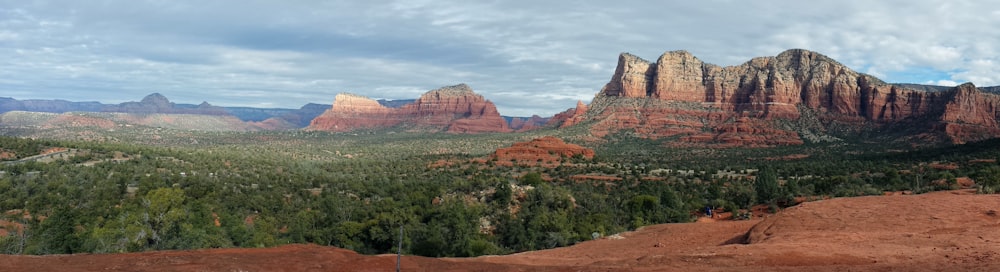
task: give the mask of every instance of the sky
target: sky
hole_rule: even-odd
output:
[[[511,116],[550,115],[575,106],[578,99],[588,103],[613,74],[619,53],[628,52],[653,61],[666,51],[687,50],[705,62],[726,66],[738,65],[758,56],[773,56],[792,48],[808,49],[831,57],[851,68],[892,82],[949,85],[972,82],[978,86],[1000,86],[1000,1],[887,1],[865,0],[806,1],[781,0],[659,1],[452,1],[448,0],[338,1],[87,0],[46,1],[0,0],[0,97],[117,103],[138,100],[155,91],[178,103],[209,103],[222,106],[298,108],[307,103],[330,104],[337,93],[348,92],[375,98],[412,99],[434,88],[464,83],[496,104],[501,114]]]

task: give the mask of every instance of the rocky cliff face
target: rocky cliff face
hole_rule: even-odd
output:
[[[953,141],[961,143],[995,138],[1000,134],[1000,124],[998,120],[1000,116],[1000,96],[985,93],[978,89],[970,82],[956,87],[951,93],[952,96],[944,106],[944,111],[940,118],[940,122],[944,125],[945,133],[951,137]]]
[[[578,124],[586,119],[586,113],[589,107],[581,101],[578,102],[575,108],[570,108],[565,111],[558,113],[548,120],[548,122],[544,125],[549,126],[563,128]]]
[[[786,51],[774,57],[758,57],[738,66],[722,67],[705,63],[685,51],[666,52],[653,64],[629,54],[621,55],[614,75],[594,100],[585,118],[598,121],[591,131],[598,136],[623,129],[654,138],[677,136],[684,142],[750,146],[801,144],[803,140],[800,134],[825,134],[833,123],[859,129],[884,126],[888,124],[926,120],[935,123],[928,125],[952,142],[963,142],[1000,136],[997,126],[997,95],[986,93],[969,84],[942,91],[933,91],[940,88],[915,88],[904,85],[887,84],[871,76],[858,73],[827,57],[811,51],[797,49]],[[800,121],[821,124],[810,126],[788,125]]]
[[[318,130],[336,132],[342,132],[360,129],[366,129],[390,127],[398,125],[403,121],[400,114],[393,110],[383,106],[376,101],[372,99],[358,95],[345,93],[341,93],[336,96],[331,108],[319,116],[312,120],[308,128],[312,130]]]
[[[605,86],[601,92],[609,96],[634,97],[646,97],[653,86],[651,81],[655,75],[656,67],[647,61],[636,56],[624,52],[619,58],[618,65],[612,80]]]
[[[413,102],[396,108],[385,107],[375,100],[356,95],[342,94],[337,96],[332,108],[313,120],[308,129],[339,132],[366,129],[397,127],[420,131],[445,131],[455,133],[507,132],[511,131],[506,121],[499,114],[493,103],[474,93],[470,87],[464,84],[460,84],[429,91]]]

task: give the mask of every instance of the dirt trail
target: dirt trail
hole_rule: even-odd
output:
[[[1000,271],[1000,195],[975,195],[968,191],[950,191],[916,195],[881,196],[834,199],[805,203],[764,219],[745,221],[719,221],[708,223],[669,224],[650,226],[612,238],[584,242],[570,247],[500,256],[440,259],[403,256],[402,271],[818,271]],[[0,271],[355,271],[390,271],[395,269],[395,255],[364,256],[344,249],[311,245],[291,245],[265,249],[223,249],[115,254],[96,254],[41,256],[0,256]]]

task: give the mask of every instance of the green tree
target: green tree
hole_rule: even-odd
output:
[[[627,204],[628,210],[632,219],[632,227],[635,228],[659,221],[659,216],[657,216],[657,211],[659,207],[659,200],[656,196],[648,195],[638,195],[633,197]]]
[[[537,172],[530,172],[532,173],[528,173],[521,177],[521,180],[522,184],[527,185],[536,186],[540,185],[543,181],[541,174]]]
[[[504,181],[498,181],[495,186],[495,191],[492,197],[492,202],[497,208],[506,210],[512,199],[513,193],[511,186],[508,182]]]
[[[772,168],[764,167],[758,171],[754,185],[757,197],[757,203],[770,203],[776,200],[780,195],[780,189],[776,174]]]
[[[37,236],[32,242],[28,244],[26,251],[30,254],[68,254],[80,252],[81,246],[81,242],[76,232],[76,228],[78,217],[78,210],[71,208],[65,208],[56,211],[50,216],[40,223],[36,225],[38,227]]]
[[[974,178],[978,184],[978,192],[981,193],[991,194],[1000,192],[1000,166],[992,166],[976,172]]]

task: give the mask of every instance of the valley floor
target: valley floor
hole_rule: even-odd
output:
[[[471,258],[431,258],[403,256],[402,271],[883,271],[999,271],[1000,264],[1000,195],[978,195],[968,190],[912,195],[878,196],[833,199],[804,203],[765,218],[746,221],[725,221],[647,226],[637,231],[585,242],[569,247],[508,255]],[[95,254],[36,256],[0,255],[0,271],[355,271],[392,271],[396,265],[396,255],[366,256],[342,249],[312,245],[291,245],[264,249],[220,249],[112,254]]]

